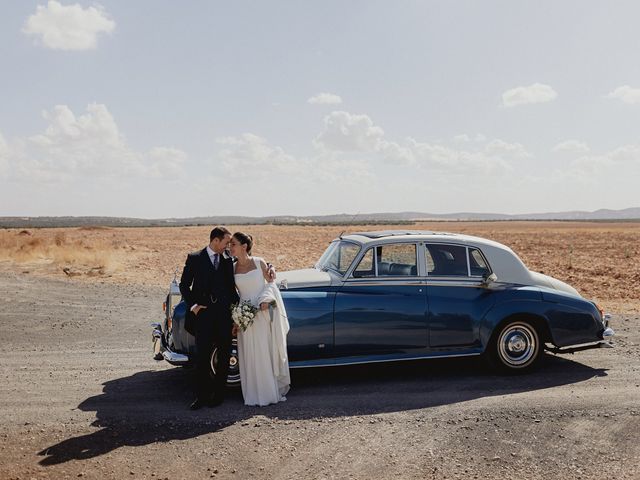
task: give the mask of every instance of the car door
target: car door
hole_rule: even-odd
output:
[[[374,354],[396,354],[411,353],[425,349],[427,345],[425,279],[420,277],[418,256],[423,261],[422,255],[417,243],[390,243],[371,247],[365,251],[358,263],[336,294],[334,311],[335,339],[335,355],[344,356]]]
[[[430,349],[472,349],[480,346],[479,333],[480,322],[496,299],[494,293],[482,285],[483,275],[491,273],[490,267],[479,249],[463,245],[427,243],[425,253],[427,275],[426,288],[429,309],[428,316],[428,333]]]

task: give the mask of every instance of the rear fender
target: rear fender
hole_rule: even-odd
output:
[[[488,346],[493,335],[501,325],[514,320],[525,320],[532,324],[540,334],[542,343],[550,342],[555,344],[553,332],[545,315],[545,308],[542,302],[534,300],[521,300],[501,303],[493,307],[485,316],[481,325],[479,334],[481,343],[484,350]]]

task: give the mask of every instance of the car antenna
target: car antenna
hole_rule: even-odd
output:
[[[352,224],[353,222],[360,213],[360,211],[359,211],[353,215],[349,221],[348,224]],[[340,233],[339,238],[342,239],[342,235],[347,231],[345,230],[344,230]]]

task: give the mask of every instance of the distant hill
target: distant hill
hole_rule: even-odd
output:
[[[312,225],[333,224],[361,224],[414,223],[418,221],[496,221],[531,220],[559,220],[640,221],[640,207],[617,210],[602,209],[590,212],[584,211],[575,211],[510,215],[506,214],[464,212],[444,214],[438,214],[419,212],[396,212],[361,214],[341,214],[314,216],[277,216],[261,217],[239,216],[220,216],[154,219],[115,217],[76,217],[72,216],[56,217],[0,217],[0,228],[57,227],[81,227],[94,226],[127,227],[178,226],[214,225],[219,224],[233,225],[252,224]]]

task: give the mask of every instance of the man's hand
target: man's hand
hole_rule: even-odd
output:
[[[191,310],[194,314],[195,315],[197,316],[200,311],[207,308],[206,306],[197,305],[197,303]]]
[[[238,333],[238,327],[235,323],[232,327],[232,336],[236,337]]]
[[[274,267],[272,264],[268,263],[267,266],[268,267],[267,272],[268,277],[270,282],[271,282],[275,281],[276,277],[276,272]]]

